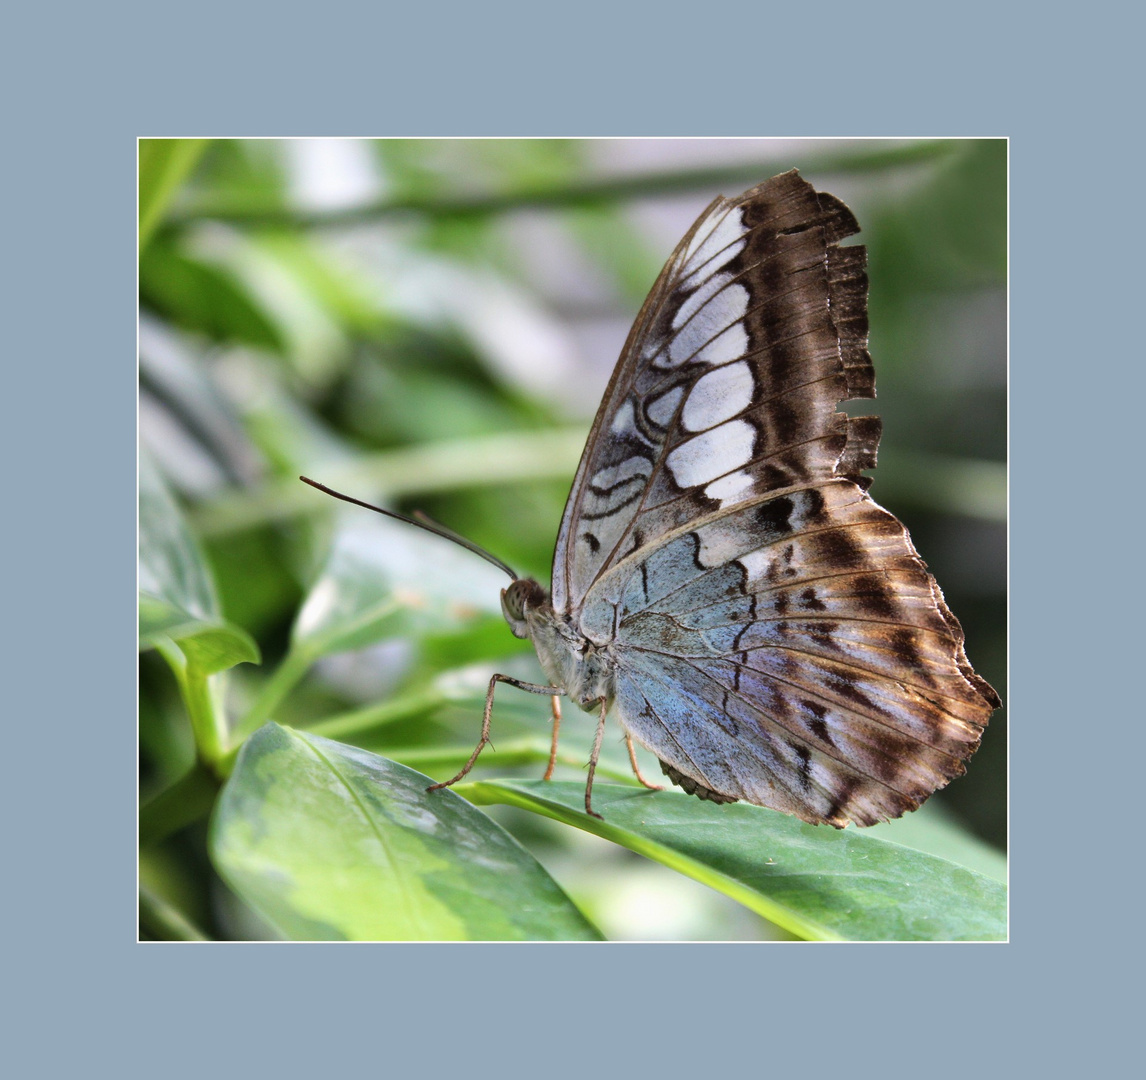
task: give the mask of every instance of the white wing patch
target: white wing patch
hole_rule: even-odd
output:
[[[744,248],[746,241],[742,239],[745,231],[743,226],[741,210],[735,209],[724,215],[712,230],[705,235],[697,234],[685,255],[684,270],[691,274],[701,268],[709,271],[725,264]],[[711,265],[705,266],[713,259],[717,260]]]
[[[724,362],[742,355],[748,346],[748,336],[740,322],[748,310],[749,292],[743,285],[727,285],[704,302],[680,328],[669,344],[667,363],[662,357],[658,365],[674,367],[688,361],[712,363]],[[731,340],[723,343],[713,353],[709,350],[734,330],[738,330],[734,346]],[[715,358],[718,352],[724,360]]]
[[[748,576],[748,581],[754,585],[765,581],[775,561],[776,553],[768,548],[762,548],[747,552],[738,556],[738,560],[745,570]]]
[[[751,404],[755,384],[750,366],[747,362],[741,361],[713,369],[701,377],[691,389],[682,411],[681,422],[686,430],[696,432],[713,427],[739,414]]]
[[[690,295],[677,312],[672,321],[673,330],[677,330],[702,308],[711,299],[733,280],[733,275],[726,273],[714,275],[706,281]]]
[[[755,437],[755,428],[744,420],[732,420],[702,433],[676,447],[667,457],[666,463],[678,487],[685,488],[703,485],[748,463],[752,459]]]
[[[750,474],[738,470],[712,482],[704,490],[705,497],[721,502],[721,507],[729,503],[738,503],[748,498],[753,486],[753,480]]]
[[[714,365],[724,364],[742,357],[749,349],[749,335],[741,322],[735,322],[722,333],[703,346],[693,357],[693,362]]]
[[[634,432],[636,428],[632,400],[626,400],[618,409],[613,419],[610,429],[613,433],[622,434]]]

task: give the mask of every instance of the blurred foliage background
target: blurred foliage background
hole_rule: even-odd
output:
[[[869,250],[871,340],[884,433],[872,496],[903,519],[965,628],[970,661],[1006,698],[1006,141],[644,140],[313,140],[144,140],[140,147],[140,451],[178,501],[213,573],[222,615],[257,641],[263,663],[237,666],[226,683],[226,716],[248,728],[266,717],[364,746],[444,779],[455,771],[478,736],[481,690],[493,669],[542,681],[529,644],[512,639],[497,609],[504,577],[465,551],[450,556],[420,533],[337,503],[297,482],[300,471],[369,501],[428,514],[546,583],[557,526],[589,424],[631,322],[663,261],[706,203],[792,167],[852,207]],[[493,810],[612,938],[727,939],[768,936],[772,928],[731,901],[613,845],[505,807]],[[206,801],[193,797],[163,827],[144,824],[142,886],[216,938],[261,937],[256,918],[218,880],[205,854]],[[145,803],[187,781],[196,749],[171,670],[153,650],[140,654],[140,799]],[[1000,711],[965,776],[929,802],[1000,849],[1006,842],[1006,738]],[[316,645],[325,624],[313,595],[301,621],[298,610],[328,556],[339,520],[352,532],[355,581],[375,574],[389,601],[354,629]],[[545,700],[502,689],[494,709],[494,741],[476,771],[540,775],[548,734]],[[593,721],[569,707],[561,744],[566,778],[582,777]],[[613,727],[609,752],[623,766],[625,754]]]

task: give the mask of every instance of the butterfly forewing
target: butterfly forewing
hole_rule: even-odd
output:
[[[835,408],[842,399],[875,396],[867,343],[864,249],[837,245],[858,228],[848,209],[791,172],[708,208],[669,259],[635,323],[594,424],[563,518],[554,563],[553,608],[611,660],[616,712],[628,733],[658,756],[667,775],[687,790],[717,801],[743,799],[817,822],[866,824],[898,816],[962,771],[998,698],[965,660],[962,631],[900,522],[865,495],[881,429],[876,417],[849,418]]]
[[[564,516],[554,564],[553,601],[557,611],[571,610],[599,575],[627,555],[691,520],[793,484],[847,474],[858,480],[859,470],[872,466],[880,428],[876,418],[850,420],[835,407],[844,398],[873,396],[874,381],[867,349],[865,249],[837,247],[838,240],[858,230],[853,216],[837,199],[815,191],[794,172],[775,178],[736,199],[715,201],[671,255],[636,322],[599,411]]]

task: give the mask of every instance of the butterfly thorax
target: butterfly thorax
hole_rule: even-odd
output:
[[[606,648],[590,642],[568,619],[555,611],[546,590],[533,579],[518,579],[502,592],[503,613],[515,637],[532,639],[543,670],[552,685],[561,687],[569,698],[586,711],[596,711],[602,699],[611,704],[615,694],[615,666]]]

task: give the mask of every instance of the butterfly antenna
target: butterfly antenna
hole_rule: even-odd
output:
[[[519,575],[504,562],[475,543],[444,526],[438,524],[419,511],[416,518],[403,515],[371,504],[332,489],[305,476],[299,476],[301,481],[335,498],[379,513],[438,535],[459,545],[476,554],[508,574],[512,580],[518,580]]]

